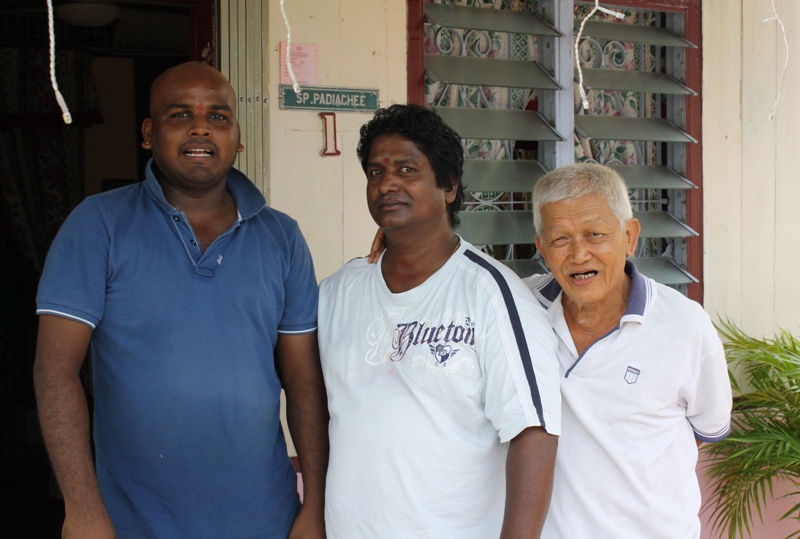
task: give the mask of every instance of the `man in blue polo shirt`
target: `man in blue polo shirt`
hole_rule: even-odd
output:
[[[317,288],[310,253],[294,220],[268,207],[258,189],[232,165],[241,146],[234,89],[218,71],[197,62],[173,67],[158,78],[151,89],[151,116],[143,123],[144,148],[153,150],[144,182],[88,198],[68,217],[51,248],[37,298],[40,327],[34,374],[42,431],[65,501],[64,537],[131,537],[251,538],[324,537],[323,502],[328,452],[326,398],[320,370],[316,337]],[[96,475],[91,460],[87,407],[78,373],[90,342],[92,347],[95,406]],[[304,506],[299,507],[294,470],[289,461],[279,419],[280,387],[286,391],[289,426],[296,444],[304,481]]]

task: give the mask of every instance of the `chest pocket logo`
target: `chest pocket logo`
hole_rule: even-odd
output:
[[[633,384],[637,382],[640,372],[640,370],[630,366],[628,366],[624,379],[629,384]]]

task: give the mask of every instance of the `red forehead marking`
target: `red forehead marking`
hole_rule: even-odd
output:
[[[385,157],[382,159],[382,163],[386,165],[389,165],[391,161],[389,157]]]
[[[198,111],[202,112],[204,107],[203,108],[203,104],[199,104],[197,107]]]

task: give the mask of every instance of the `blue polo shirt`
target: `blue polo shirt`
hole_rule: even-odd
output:
[[[279,333],[308,333],[316,330],[317,288],[311,257],[295,220],[267,206],[259,190],[241,173],[233,169],[225,180],[238,208],[239,219],[203,253],[186,216],[168,204],[150,166],[144,182],[87,198],[67,217],[50,250],[38,292],[36,312],[69,318],[91,326],[95,407],[94,426],[98,478],[102,495],[120,538],[286,538],[298,510],[295,474],[289,460],[279,418],[280,385],[272,354]]]

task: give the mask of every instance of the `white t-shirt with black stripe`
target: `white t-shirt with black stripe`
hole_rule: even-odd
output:
[[[443,267],[417,288],[393,295],[383,280],[380,263],[370,265],[363,258],[352,261],[320,285],[319,342],[331,416],[331,452],[326,491],[326,524],[329,538],[484,538],[500,536],[505,498],[505,462],[508,442],[528,426],[542,426],[551,434],[560,434],[560,402],[556,342],[547,314],[512,271],[463,242]]]

